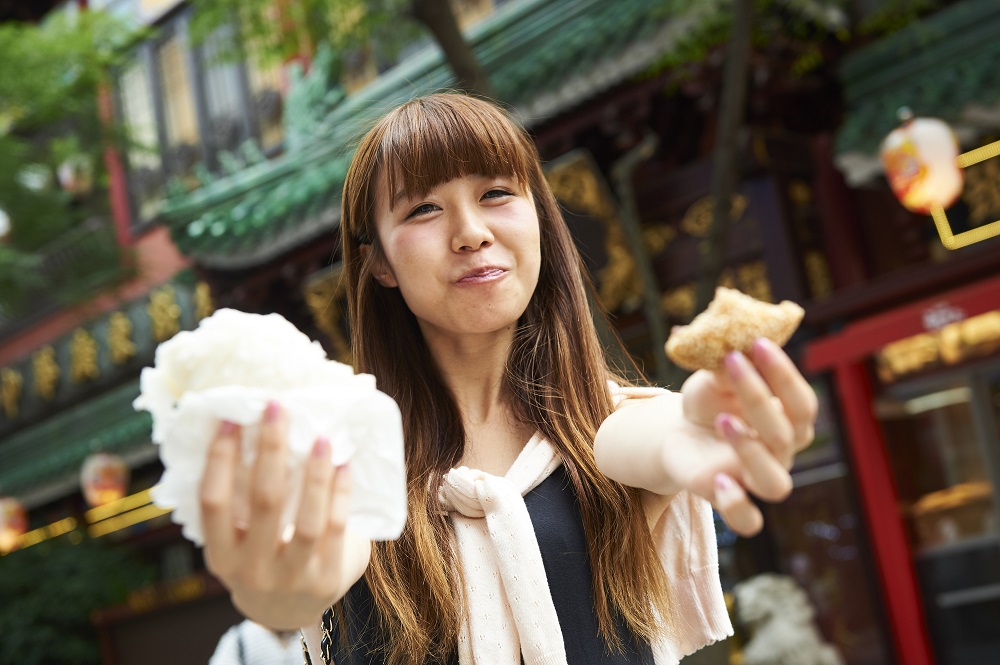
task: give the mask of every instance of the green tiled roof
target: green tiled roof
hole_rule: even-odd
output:
[[[62,482],[74,482],[78,478],[83,461],[92,452],[99,450],[125,454],[150,445],[151,419],[148,413],[134,411],[130,403],[139,395],[139,386],[136,380],[101,395],[32,427],[5,438],[0,444],[0,490],[3,494],[21,497],[44,486]]]
[[[313,102],[296,100],[294,87],[287,104],[286,125],[291,133],[288,152],[274,160],[232,168],[230,173],[217,179],[207,178],[201,189],[177,194],[168,199],[163,215],[180,250],[207,266],[223,268],[243,268],[261,263],[336,226],[341,188],[355,140],[376,115],[409,98],[447,87],[453,79],[437,48],[428,48],[390,70],[349,97],[328,94],[321,101],[331,107],[323,118],[312,118],[305,136],[299,127],[302,115],[316,115],[315,110],[301,107]],[[513,106],[529,126],[552,116],[646,69],[674,44],[698,17],[699,5],[690,16],[669,18],[661,0],[521,0],[503,5],[496,14],[473,28],[469,37],[500,98]],[[307,77],[299,85],[318,85]]]
[[[846,106],[845,121],[837,137],[837,153],[877,153],[881,141],[898,123],[897,112],[900,107],[909,107],[917,116],[936,117],[955,123],[970,104],[994,105],[1000,98],[1000,3],[995,0],[966,0],[911,25],[845,58],[840,74],[844,87]]]

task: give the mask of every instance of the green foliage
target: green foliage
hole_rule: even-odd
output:
[[[108,216],[102,155],[104,148],[112,138],[100,116],[99,101],[109,68],[118,64],[126,46],[140,34],[104,12],[82,12],[74,15],[58,12],[42,24],[0,23],[0,62],[6,63],[0,81],[0,206],[10,219],[12,229],[6,243],[0,274],[3,291],[0,313],[7,318],[20,314],[13,303],[27,299],[39,285],[39,273],[23,269],[41,262],[40,252],[54,240],[87,219]],[[60,188],[57,176],[59,166],[70,159],[90,172],[94,187],[90,195],[74,198]]]
[[[100,540],[89,539],[77,533],[50,540],[0,558],[0,647],[0,665],[97,665],[100,661],[96,630],[89,620],[93,610],[120,604],[131,590],[147,585],[153,581],[153,571],[123,547],[113,547]],[[73,538],[81,541],[72,545]]]
[[[861,35],[880,36],[900,30],[925,15],[943,6],[942,0],[883,0],[876,9],[860,23],[858,31]]]
[[[421,34],[419,26],[409,18],[409,0],[298,0],[286,3],[276,3],[272,0],[193,0],[195,10],[191,33],[195,42],[202,42],[211,36],[224,42],[219,54],[224,58],[255,59],[262,65],[284,62],[325,42],[343,56],[335,73],[339,78],[345,58],[356,52],[374,47],[378,58],[383,62],[395,59],[401,47],[410,43]],[[226,30],[232,25],[238,25],[240,30]]]

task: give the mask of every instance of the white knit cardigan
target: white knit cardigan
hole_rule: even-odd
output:
[[[465,583],[464,591],[469,611],[464,621],[458,644],[460,665],[518,665],[523,657],[525,665],[567,665],[563,639],[544,571],[540,551],[523,497],[562,463],[552,444],[536,433],[526,445],[504,478],[464,467],[449,471],[438,495],[452,522]],[[682,657],[733,633],[719,580],[717,548],[711,506],[703,499],[684,491],[673,497],[652,532],[668,580],[671,615],[664,620],[664,636],[652,645],[656,665],[676,665]],[[623,388],[611,384],[616,407],[629,399],[641,399],[663,394],[663,389]],[[313,664],[324,663],[319,653],[320,627],[313,626],[302,629]]]

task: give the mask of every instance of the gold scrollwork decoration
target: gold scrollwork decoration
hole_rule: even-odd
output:
[[[74,332],[70,345],[70,377],[76,383],[81,383],[89,379],[93,379],[99,377],[98,355],[97,342],[89,332],[81,327]]]
[[[164,341],[174,336],[180,329],[180,321],[181,309],[176,302],[173,288],[168,285],[152,293],[147,309],[152,325],[154,339],[158,342]]]
[[[19,409],[19,404],[22,393],[23,385],[23,377],[19,371],[9,368],[3,368],[0,372],[0,397],[5,414],[8,420],[13,420],[18,417]]]
[[[35,352],[32,357],[34,393],[46,400],[50,400],[54,397],[58,384],[60,373],[60,369],[55,359],[55,352],[52,346],[47,345]]]
[[[215,309],[210,287],[207,283],[199,281],[195,287],[194,296],[196,311],[196,318],[200,320],[212,315]]]
[[[107,339],[111,361],[117,365],[123,364],[131,358],[135,356],[136,348],[132,338],[133,325],[128,316],[121,312],[115,312],[109,317],[107,335]]]
[[[697,200],[688,208],[683,217],[680,224],[681,229],[693,237],[705,238],[711,225],[713,210],[713,197],[709,195]],[[735,194],[732,199],[730,214],[730,222],[736,222],[742,218],[746,210],[748,203],[746,197],[741,194]]]
[[[593,161],[582,152],[547,169],[545,175],[553,192],[559,201],[575,211],[593,216],[602,222],[605,232],[605,250],[608,262],[595,274],[601,302],[608,311],[614,311],[622,307],[629,308],[637,307],[641,301],[642,283],[635,262],[626,242],[616,210],[616,205]],[[642,230],[643,242],[650,256],[655,256],[663,251],[675,235],[675,230],[666,224],[652,224]]]
[[[338,266],[326,273],[307,280],[303,288],[304,300],[309,308],[316,326],[327,336],[331,346],[332,354],[336,360],[350,364],[352,360],[352,352],[348,341],[341,328],[341,322],[343,315],[341,300],[346,286],[342,278],[342,266]]]

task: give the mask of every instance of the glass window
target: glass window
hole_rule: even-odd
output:
[[[163,170],[149,71],[142,59],[131,62],[119,77],[119,92],[121,113],[128,139],[127,158],[130,171],[130,186],[139,217],[144,220],[152,218],[158,211],[162,200]]]
[[[266,151],[274,149],[282,143],[284,136],[283,111],[283,86],[284,76],[281,64],[261,65],[258,58],[251,55],[246,63],[249,86],[250,104],[256,125],[256,129],[261,146]]]
[[[912,541],[917,549],[944,546],[997,533],[997,520],[984,452],[975,428],[972,400],[973,391],[967,379],[960,378],[935,383],[932,387],[917,391],[895,390],[876,401],[876,412],[883,425],[887,447],[901,503],[909,525]]]
[[[206,142],[213,153],[220,151],[234,151],[246,137],[244,119],[245,113],[243,101],[241,64],[227,56],[226,50],[232,42],[232,28],[226,27],[209,36],[202,46],[201,55],[205,104],[207,117]]]
[[[194,166],[203,159],[195,101],[195,92],[187,61],[186,43],[181,35],[174,33],[162,41],[156,49],[155,56],[159,74],[161,97],[164,115],[166,140],[165,153],[167,172],[172,176],[189,176]]]

